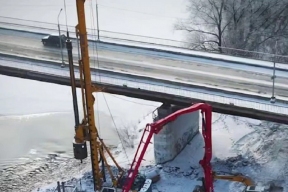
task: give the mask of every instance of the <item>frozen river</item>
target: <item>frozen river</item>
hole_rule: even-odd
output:
[[[72,142],[74,134],[74,121],[72,101],[71,88],[69,87],[5,76],[0,76],[0,87],[1,91],[0,98],[0,128],[2,132],[0,136],[1,143],[0,148],[0,170],[5,167],[24,162],[28,160],[39,158],[44,158],[51,154],[55,154],[59,153],[63,156],[71,157],[72,153]],[[144,114],[149,112],[155,108],[156,104],[151,102],[132,99],[127,101],[125,97],[119,96],[105,95],[118,129],[122,128],[130,123],[137,122]],[[99,132],[108,145],[117,145],[119,142],[119,138],[101,92],[98,97],[99,105],[93,106],[97,112],[96,120],[98,124]],[[79,108],[81,107],[80,90],[78,90],[78,96]],[[137,106],[137,113],[133,111]]]

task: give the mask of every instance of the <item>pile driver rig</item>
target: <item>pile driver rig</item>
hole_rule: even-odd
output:
[[[88,158],[87,145],[88,141],[90,144],[90,148],[92,168],[92,172],[94,184],[94,191],[101,191],[103,183],[106,179],[104,169],[107,168],[114,187],[116,186],[119,178],[121,178],[124,172],[122,168],[117,163],[109,150],[103,141],[99,136],[96,126],[95,120],[94,107],[95,97],[93,96],[93,92],[101,92],[100,88],[92,84],[91,77],[89,55],[87,34],[85,16],[85,0],[76,0],[78,23],[76,27],[76,37],[80,39],[79,65],[80,81],[82,97],[83,111],[84,117],[80,124],[77,99],[75,75],[72,52],[72,43],[69,37],[69,33],[67,31],[67,38],[66,44],[68,55],[70,74],[70,81],[72,90],[73,104],[75,123],[75,135],[73,145],[74,155],[75,159],[82,160]],[[105,152],[109,155],[117,167],[118,169],[118,175],[116,178],[113,174],[105,156]],[[100,167],[100,163],[102,163],[102,167]]]

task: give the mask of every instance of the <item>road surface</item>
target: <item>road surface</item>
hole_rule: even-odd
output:
[[[229,89],[243,91],[271,96],[272,92],[272,79],[271,81],[272,70],[263,69],[247,68],[247,65],[243,70],[232,68],[229,66],[209,65],[201,60],[195,61],[179,59],[174,59],[170,57],[166,58],[162,56],[157,56],[157,53],[152,54],[130,51],[126,48],[120,49],[112,46],[102,45],[91,42],[89,44],[89,50],[91,61],[91,67],[101,68],[122,71],[134,74],[145,75],[165,79],[182,81],[188,83]],[[0,52],[5,53],[37,58],[55,60],[61,61],[60,48],[46,47],[42,45],[41,40],[42,36],[30,33],[19,32],[0,29]],[[277,77],[275,87],[275,95],[285,98],[288,93],[287,88],[288,72],[282,71],[276,73]],[[74,61],[77,61],[77,53],[76,41],[73,44]],[[65,49],[63,49],[64,58],[67,63],[67,54]]]

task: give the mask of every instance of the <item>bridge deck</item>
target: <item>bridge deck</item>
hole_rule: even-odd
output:
[[[105,87],[105,92],[123,95],[156,101],[173,103],[176,104],[187,104],[193,102],[204,101],[212,104],[215,112],[236,115],[288,124],[288,104],[282,103],[271,104],[267,98],[254,98],[256,97],[242,94],[217,92],[209,90],[192,88],[185,84],[180,85],[171,84],[171,82],[149,78],[143,78],[139,76],[123,74],[115,72],[101,72],[101,78],[99,78],[99,72],[95,71],[92,71],[92,80],[96,83]],[[67,68],[60,68],[59,65],[44,63],[29,62],[9,61],[0,60],[0,74],[55,83],[65,85],[69,85],[69,72]],[[75,75],[79,79],[79,74],[77,71]]]

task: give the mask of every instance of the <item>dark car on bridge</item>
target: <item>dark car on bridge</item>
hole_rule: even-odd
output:
[[[48,35],[42,38],[42,40],[41,40],[44,46],[51,46],[60,47],[60,40],[61,38],[62,48],[66,47],[65,46],[65,43],[67,38],[66,37],[65,35],[61,35],[61,36],[53,34],[49,34],[51,35]]]

